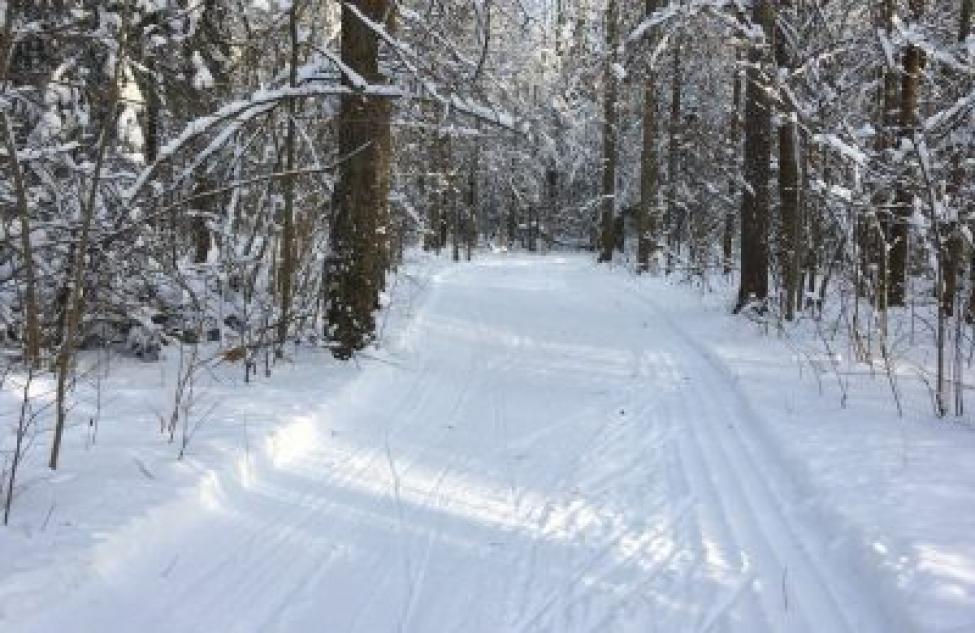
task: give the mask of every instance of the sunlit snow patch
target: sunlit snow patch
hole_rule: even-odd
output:
[[[317,435],[315,426],[311,419],[306,417],[300,417],[282,429],[272,434],[267,440],[267,451],[275,467],[280,467],[288,465],[307,454],[317,439]]]

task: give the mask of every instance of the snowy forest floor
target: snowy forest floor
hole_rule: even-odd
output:
[[[106,383],[98,441],[90,448],[86,424],[68,430],[62,469],[51,475],[43,467],[44,446],[36,445],[25,468],[11,527],[0,532],[0,630],[8,633],[77,631],[258,632],[677,632],[816,632],[975,631],[975,433],[965,425],[932,419],[929,394],[920,381],[901,381],[905,415],[897,418],[885,377],[840,366],[850,390],[845,408],[828,371],[815,378],[780,337],[727,314],[728,292],[709,294],[595,265],[585,256],[484,255],[474,263],[455,265],[422,258],[408,265],[393,289],[381,347],[344,366],[311,349],[299,349],[268,378],[243,386],[239,367],[224,364],[205,376],[198,405],[201,424],[183,461],[158,433],[172,358],[158,365],[116,360]]]

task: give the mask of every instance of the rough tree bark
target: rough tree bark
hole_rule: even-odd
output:
[[[468,211],[465,221],[465,257],[466,261],[471,261],[474,249],[477,239],[477,221],[479,202],[478,176],[480,161],[479,147],[475,146],[471,162],[468,183],[468,203],[467,207]]]
[[[675,257],[679,257],[683,228],[682,212],[678,209],[677,200],[678,194],[677,189],[679,173],[679,150],[680,140],[682,96],[681,91],[682,84],[681,69],[681,38],[679,34],[675,36],[673,48],[670,115],[669,124],[668,163],[668,200],[666,225],[665,229],[668,233],[668,240],[666,262],[666,270],[668,274],[673,270]]]
[[[604,108],[601,207],[600,262],[612,261],[615,242],[615,221],[618,109],[617,99],[618,85],[617,74],[618,24],[617,0],[607,0],[605,16],[605,27],[606,57],[604,71]]]
[[[378,218],[376,232],[377,246],[379,250],[377,264],[374,270],[378,292],[385,291],[387,275],[393,264],[392,249],[392,237],[393,233],[392,222],[388,200],[392,185],[393,138],[391,120],[391,104],[387,103],[387,110],[390,120],[386,125],[377,126],[377,140],[380,162],[377,166],[379,183],[378,188],[378,198],[381,202],[378,208]],[[384,25],[387,33],[395,37],[397,28],[395,4],[387,1]],[[375,308],[380,308],[379,298],[377,292]]]
[[[774,16],[774,11],[770,0],[754,0],[752,12],[752,22],[761,27],[765,35],[764,41],[752,44],[748,54],[749,65],[746,72],[744,166],[745,186],[742,197],[741,222],[741,277],[736,313],[752,302],[764,304],[768,296],[769,235],[769,187],[771,148],[771,113],[764,69]]]
[[[960,224],[956,222],[949,227],[948,250],[945,256],[947,263],[945,274],[945,290],[943,300],[942,309],[945,314],[951,314],[954,310],[956,296],[959,291],[959,278],[962,274],[963,263],[966,259],[966,251],[969,247],[960,233]],[[966,170],[962,160],[964,147],[956,147],[952,161],[952,166],[950,178],[950,192],[956,196],[960,193],[964,183]],[[971,33],[972,16],[975,5],[975,0],[961,0],[958,36],[958,43],[964,43]],[[969,300],[969,308],[965,311],[971,316],[971,300]],[[971,264],[971,270],[975,272],[975,259]]]
[[[2,116],[4,143],[10,165],[20,227],[21,254],[24,265],[24,294],[23,298],[24,318],[24,358],[29,367],[36,368],[40,362],[41,333],[33,248],[31,236],[30,212],[24,176],[17,155],[14,131],[7,112],[3,111]],[[13,48],[14,37],[12,32],[15,2],[8,2],[4,11],[4,24],[0,41],[0,78],[4,83],[8,79]]]
[[[10,164],[20,226],[21,253],[24,266],[24,295],[22,300],[24,311],[24,359],[29,367],[38,368],[40,361],[40,330],[33,248],[31,238],[30,210],[22,171],[18,159],[13,129],[7,113],[3,111],[2,116],[4,141]]]
[[[386,99],[358,94],[341,96],[339,123],[339,152],[344,158],[336,187],[335,210],[332,229],[332,267],[329,283],[328,333],[333,355],[340,359],[347,359],[368,343],[374,331],[374,312],[378,299],[378,271],[381,267],[381,252],[377,233],[386,202],[383,170],[389,167],[384,139],[390,125],[391,104]],[[379,69],[379,39],[374,30],[356,15],[355,8],[373,23],[384,24],[390,6],[388,0],[352,0],[342,6],[342,28],[341,54],[342,62],[371,84],[379,84],[382,80]],[[351,85],[346,77],[343,83]]]
[[[867,261],[875,266],[877,271],[874,303],[878,312],[882,314],[887,311],[890,283],[890,269],[888,253],[888,246],[892,237],[893,218],[889,195],[889,191],[883,189],[874,194],[874,220],[868,222],[864,232],[866,238],[864,248]],[[900,73],[897,69],[884,67],[879,122],[880,131],[876,138],[876,150],[881,156],[893,146],[898,120],[899,94],[898,78]],[[883,0],[877,27],[883,31],[888,39],[893,36],[894,0]]]
[[[730,140],[736,153],[740,151],[742,120],[741,106],[742,100],[742,73],[740,69],[741,57],[740,51],[736,51],[736,61],[733,77],[733,111],[730,118]],[[723,273],[730,276],[734,266],[733,255],[734,236],[737,220],[737,214],[731,205],[725,214],[722,241]],[[729,198],[733,200],[739,187],[738,176],[734,174],[729,179]]]
[[[656,97],[656,85],[655,70],[648,62],[644,87],[643,117],[640,189],[640,201],[636,208],[637,252],[637,270],[641,273],[648,271],[656,237],[656,202],[658,195],[658,175]],[[656,10],[657,0],[647,0],[645,13],[648,17]]]
[[[56,370],[57,374],[55,420],[51,451],[48,464],[51,470],[57,470],[60,454],[60,448],[67,417],[67,386],[74,359],[75,339],[83,317],[85,306],[84,284],[88,269],[89,255],[88,249],[90,232],[98,202],[98,194],[108,146],[117,125],[121,74],[125,62],[126,42],[125,35],[129,17],[128,12],[123,12],[123,22],[116,61],[114,67],[99,138],[93,170],[87,185],[86,197],[81,204],[81,215],[78,230],[78,240],[73,246],[73,254],[67,271],[66,296],[61,344],[56,360]]]
[[[975,0],[961,0],[961,8],[959,24],[959,29],[958,42],[965,42],[971,34],[973,17],[975,13]]]
[[[295,192],[295,178],[293,173],[295,166],[297,99],[289,99],[287,106],[287,134],[285,142],[285,170],[287,174],[283,182],[284,192],[283,224],[280,247],[279,285],[280,299],[279,320],[277,326],[277,342],[275,354],[280,357],[287,337],[291,316],[292,288],[296,265],[295,258],[294,206]],[[290,55],[289,66],[289,83],[291,87],[297,86],[297,70],[299,58],[298,25],[298,1],[292,3],[289,12]]]
[[[451,168],[450,176],[448,178],[449,207],[451,250],[451,257],[453,262],[460,262],[460,245],[462,238],[463,225],[461,217],[463,203],[459,195],[459,189],[458,176],[455,170]]]
[[[798,129],[795,114],[789,107],[786,95],[783,90],[781,94],[783,107],[787,109],[782,115],[783,119],[778,129],[779,153],[778,185],[780,205],[780,239],[778,256],[782,287],[782,309],[784,318],[789,321],[794,320],[800,291],[799,267],[800,197],[800,183]],[[780,26],[776,33],[776,63],[780,70],[790,70],[793,66],[793,57],[786,33]],[[787,11],[792,8],[792,0],[782,0],[779,6]]]
[[[448,230],[450,184],[448,174],[451,157],[451,148],[450,139],[446,132],[437,131],[435,157],[437,168],[437,190],[433,207],[436,253],[440,254],[441,250],[447,246]]]
[[[898,184],[896,207],[896,216],[891,230],[890,265],[890,279],[888,300],[890,306],[904,306],[906,299],[906,285],[909,241],[909,226],[912,207],[913,193],[906,180],[902,179]],[[900,109],[900,138],[905,139],[912,139],[917,125],[917,113],[920,79],[924,63],[924,54],[920,47],[908,45],[903,55],[903,70],[901,82]],[[910,21],[917,23],[923,18],[925,0],[909,0]]]

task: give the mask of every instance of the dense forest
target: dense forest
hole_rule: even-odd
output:
[[[975,304],[971,231],[975,49],[971,1],[770,1],[474,0],[468,1],[10,0],[2,5],[3,156],[0,309],[9,364],[57,374],[56,423],[49,465],[55,467],[79,351],[115,346],[150,360],[165,346],[218,340],[222,353],[253,371],[265,352],[280,357],[292,341],[323,343],[345,360],[374,338],[374,316],[391,270],[412,245],[466,259],[479,245],[536,250],[591,247],[601,262],[624,261],[638,271],[700,281],[732,275],[741,282],[736,309],[779,323],[842,305],[844,327],[864,360],[890,356],[889,313],[907,305],[924,313],[938,353],[934,381],[938,412],[961,411],[962,370]]]
[[[454,405],[426,416],[453,432],[460,411],[488,393],[493,417],[482,437],[508,436],[498,392],[539,415],[613,376],[609,391],[645,378],[607,406],[609,425],[657,410],[631,394],[668,394],[703,376],[735,397],[695,392],[711,431],[663,430],[704,466],[654,472],[655,482],[684,477],[693,493],[662,492],[675,515],[685,496],[753,508],[751,532],[728,519],[727,551],[759,551],[757,572],[742,563],[741,578],[781,582],[781,597],[758,593],[758,607],[736,606],[738,588],[713,614],[699,613],[692,630],[893,631],[875,611],[852,614],[828,573],[805,575],[820,551],[781,503],[804,495],[754,483],[776,479],[776,469],[730,458],[722,481],[741,478],[741,488],[711,491],[694,472],[719,471],[721,441],[740,459],[760,443],[721,435],[756,418],[703,344],[680,328],[684,319],[635,303],[645,288],[692,290],[718,299],[723,317],[782,344],[782,357],[829,384],[845,409],[852,385],[868,375],[894,418],[945,418],[969,429],[967,402],[975,354],[975,0],[0,0],[0,493],[6,525],[21,486],[29,491],[64,464],[72,432],[94,447],[100,418],[116,397],[112,381],[159,366],[164,401],[151,423],[181,462],[219,404],[203,411],[201,384],[220,385],[241,402],[310,349],[339,372],[366,361],[400,367],[403,359],[377,355],[403,285],[441,279],[408,267],[417,261],[471,276],[451,291],[457,314],[439,304],[411,315],[430,357],[410,348],[421,378],[438,366],[444,381],[470,374]],[[421,420],[432,396],[392,378],[375,391],[407,390],[395,406],[359,413],[369,421],[393,414]],[[389,468],[401,535],[410,473],[396,469],[388,428],[364,454]],[[646,331],[666,353],[621,369],[611,351]],[[831,626],[793,625],[787,574],[798,574],[804,614],[844,610]],[[525,395],[545,372],[565,377],[567,393],[540,405]],[[519,623],[474,629],[529,631],[546,622],[553,597]],[[549,310],[529,356],[519,329]],[[557,346],[554,340],[583,321],[576,333],[603,343]],[[419,506],[426,509],[455,469],[453,456]],[[407,630],[416,600],[411,583],[397,630]],[[503,462],[512,500],[516,497],[513,471],[528,449]],[[659,469],[681,451],[652,447]],[[702,512],[695,535],[724,520]],[[609,290],[617,278],[632,284],[630,294]],[[136,456],[140,475],[154,481],[157,475]],[[524,317],[506,330],[488,321]],[[683,309],[676,293],[657,300]],[[701,602],[715,602],[716,592],[700,589]],[[470,363],[451,365],[470,345]],[[523,381],[503,389],[509,370]],[[552,366],[529,372],[536,357]],[[593,376],[572,382],[580,366]],[[579,286],[545,294],[562,282]],[[573,291],[593,304],[581,309]]]

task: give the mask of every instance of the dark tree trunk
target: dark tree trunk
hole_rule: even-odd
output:
[[[799,270],[797,257],[799,242],[799,223],[800,219],[799,202],[799,187],[800,179],[798,153],[797,127],[794,121],[788,121],[779,127],[779,191],[781,210],[781,238],[779,252],[783,292],[783,309],[785,320],[794,320],[799,292]]]
[[[751,302],[764,304],[768,296],[769,234],[769,187],[771,148],[771,110],[763,70],[766,54],[766,45],[752,45],[748,55],[749,64],[746,75],[745,115],[744,172],[746,185],[742,197],[741,226],[741,278],[736,312]],[[766,42],[771,41],[771,26],[774,14],[770,0],[756,0],[753,4],[752,22],[763,27]]]
[[[386,99],[358,95],[342,95],[339,120],[339,152],[345,159],[339,171],[332,231],[333,269],[329,285],[328,329],[333,353],[337,358],[346,359],[367,344],[374,332],[374,310],[377,304],[382,257],[378,232],[385,213],[388,162],[386,137],[389,133],[391,104]],[[342,30],[341,57],[344,63],[373,85],[382,81],[378,65],[379,39],[376,33],[359,19],[349,5],[356,8],[371,21],[382,24],[386,21],[389,0],[352,0],[342,8]]]
[[[462,221],[461,217],[462,209],[462,202],[459,198],[456,179],[456,176],[452,173],[448,181],[449,209],[451,246],[452,254],[452,261],[456,262],[460,261],[460,247],[462,227]]]
[[[949,271],[950,279],[946,278],[946,296],[952,300],[958,292],[958,278],[962,273],[962,262],[966,260],[966,254],[971,248],[959,234],[958,227],[952,233],[952,242],[949,252]],[[958,41],[963,44],[970,36],[972,29],[973,13],[975,13],[975,0],[961,0],[961,8],[959,20]],[[956,148],[955,155],[953,159],[952,188],[959,195],[965,180],[966,169],[963,163],[963,148]],[[963,314],[970,323],[975,315],[975,288],[973,287]],[[975,257],[969,261],[969,284],[975,279]],[[953,307],[946,302],[945,308],[950,311]],[[950,292],[947,291],[950,282]]]
[[[679,33],[675,38],[672,61],[672,83],[669,128],[668,169],[668,201],[666,225],[668,234],[667,260],[667,272],[670,273],[673,269],[675,258],[679,256],[683,229],[683,213],[677,206],[679,174],[679,154],[682,98],[681,91],[682,84],[681,69],[681,39]]]
[[[618,115],[617,101],[616,54],[618,46],[618,14],[616,0],[608,0],[606,10],[606,44],[607,52],[604,71],[604,103],[602,181],[600,252],[599,262],[607,262],[612,261],[616,239],[614,234],[615,224]]]
[[[862,232],[865,237],[863,247],[864,254],[863,263],[872,263],[877,271],[874,291],[875,295],[874,302],[877,310],[882,313],[887,310],[890,287],[890,267],[888,255],[888,245],[892,237],[893,219],[890,190],[882,188],[874,194],[874,218],[868,217]],[[877,136],[876,148],[878,153],[882,155],[893,146],[898,123],[899,89],[898,83],[899,73],[896,69],[884,67],[882,74],[882,89],[879,122],[880,132]],[[878,27],[891,37],[893,33],[894,7],[894,0],[884,0],[878,22]]]
[[[795,318],[800,282],[799,273],[800,207],[800,177],[798,131],[795,115],[783,91],[782,96],[785,111],[778,131],[779,141],[779,160],[778,183],[780,206],[780,241],[778,254],[782,287],[782,307],[784,319],[791,321]],[[791,50],[784,33],[780,30],[776,34],[776,60],[779,70],[790,70],[793,66]],[[791,0],[781,0],[780,7],[788,12],[792,5]]]
[[[480,152],[478,147],[474,147],[469,176],[468,189],[469,194],[467,218],[465,224],[465,260],[471,261],[473,252],[477,241],[477,222],[480,198],[480,193],[478,185],[478,180],[480,165]]]
[[[906,286],[909,240],[909,226],[912,207],[913,192],[904,178],[898,184],[896,208],[897,216],[894,221],[891,233],[889,304],[893,306],[904,306],[906,299]],[[901,82],[900,109],[900,138],[911,139],[916,131],[920,78],[924,63],[924,53],[918,46],[908,45],[903,56],[903,73]],[[924,0],[909,0],[911,18],[914,23],[918,23],[923,16]]]
[[[961,9],[959,25],[959,34],[958,38],[959,42],[964,42],[971,34],[973,15],[975,12],[975,0],[961,0]]]
[[[654,250],[657,229],[656,214],[656,203],[658,196],[658,160],[656,142],[657,138],[656,93],[656,70],[648,65],[644,86],[644,93],[642,131],[641,180],[640,200],[636,210],[635,222],[637,234],[637,271],[642,273],[648,271],[650,259]],[[657,0],[646,0],[646,16],[650,15],[656,10]]]
[[[197,264],[202,264],[207,262],[211,246],[211,235],[208,223],[210,210],[213,205],[213,197],[205,194],[212,189],[212,181],[205,176],[197,176],[194,185],[194,195],[198,196],[198,200],[190,211],[188,224],[193,247],[193,261]]]
[[[809,200],[809,182],[813,167],[813,159],[812,144],[808,142],[807,132],[803,134],[806,141],[803,143],[804,153],[803,163],[804,197],[803,195],[804,222],[807,231],[808,239],[804,264],[805,274],[804,292],[805,296],[803,307],[809,309],[814,308],[815,304],[813,297],[815,293],[820,254],[822,247],[822,236],[823,230],[821,219],[812,213],[813,206]]]
[[[292,286],[296,268],[295,255],[294,207],[295,191],[295,179],[293,173],[295,166],[297,99],[290,99],[287,108],[287,134],[285,142],[285,170],[288,175],[284,179],[284,192],[283,225],[281,237],[279,276],[280,305],[279,320],[277,326],[277,342],[276,355],[281,356],[289,328],[292,298]],[[289,63],[289,84],[293,87],[297,86],[298,46],[298,27],[297,4],[293,3],[289,11],[290,56]]]
[[[740,51],[736,51],[736,61],[733,78],[733,110],[730,122],[730,139],[735,153],[740,152],[742,122],[741,121],[742,114],[741,110],[742,100],[742,73],[740,69],[741,56]],[[734,234],[736,226],[737,216],[733,208],[729,208],[725,216],[722,242],[723,270],[725,275],[729,275],[734,267],[733,254]],[[729,197],[733,200],[739,186],[737,177],[733,175],[729,180]]]

